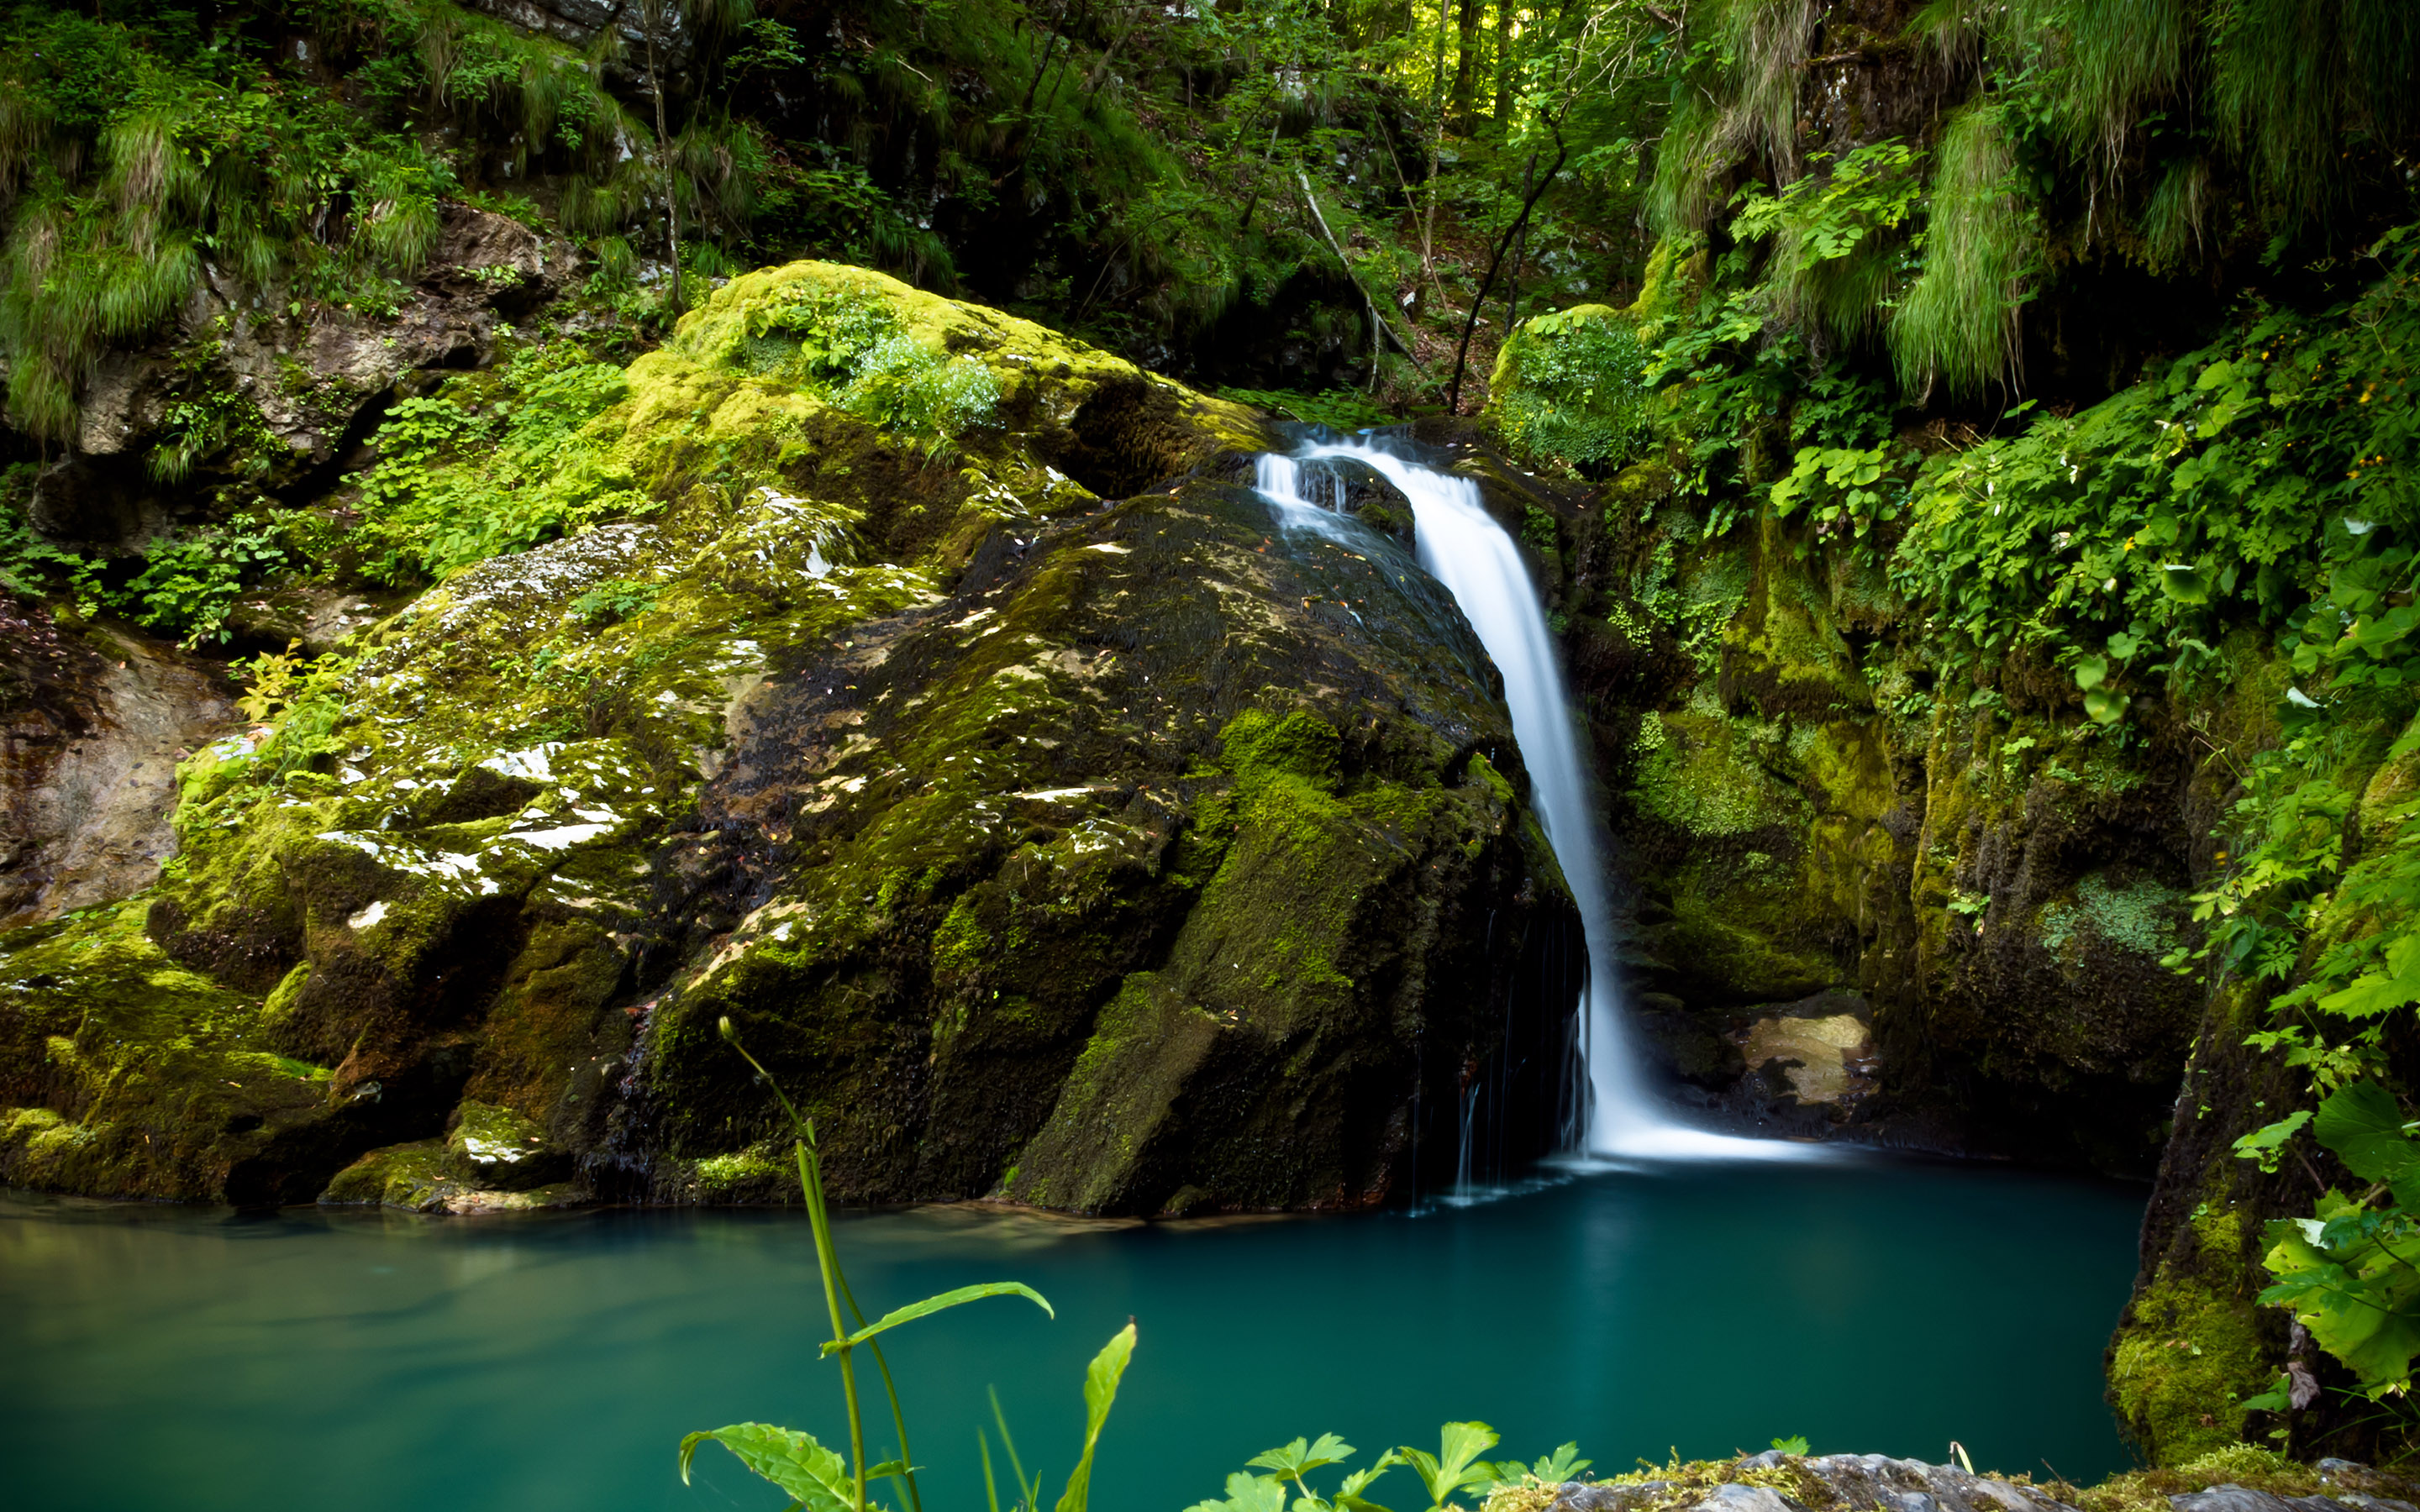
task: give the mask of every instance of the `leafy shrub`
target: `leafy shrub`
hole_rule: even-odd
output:
[[[1649,436],[1649,391],[1643,381],[1647,359],[1633,322],[1605,306],[1579,306],[1525,321],[1502,350],[1490,392],[1490,410],[1508,442],[1528,455],[1593,474],[1607,472],[1635,455]]]
[[[920,437],[934,447],[992,420],[1001,396],[997,379],[985,365],[970,357],[944,355],[917,338],[886,304],[844,291],[793,283],[750,313],[748,358],[758,371],[780,371],[830,399],[833,404],[887,428]]]
[[[659,592],[656,586],[624,579],[609,579],[599,582],[575,599],[570,607],[570,613],[585,625],[599,626],[619,623],[644,612],[654,605]]]
[[[147,551],[144,568],[116,600],[139,625],[178,637],[187,648],[225,638],[225,624],[239,594],[286,565],[287,559],[275,532],[256,519],[241,517],[230,523],[153,542]]]
[[[591,421],[628,396],[628,380],[620,368],[589,362],[583,348],[565,344],[519,355],[501,376],[507,399],[476,408],[464,393],[408,399],[396,404],[374,439],[380,461],[357,480],[365,520],[358,537],[365,572],[378,580],[398,583],[444,577],[487,558],[525,548],[578,526],[650,508],[629,472],[582,432]]]

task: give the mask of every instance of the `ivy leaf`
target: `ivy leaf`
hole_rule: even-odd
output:
[[[2112,634],[2107,640],[2106,646],[2109,655],[2122,661],[2130,660],[2141,647],[2141,639],[2132,633],[2122,631]]]
[[[686,1435],[679,1446],[679,1467],[684,1484],[689,1484],[691,1460],[699,1443],[711,1440],[729,1449],[749,1470],[783,1490],[810,1512],[845,1512],[854,1502],[854,1483],[841,1457],[803,1432],[763,1424],[747,1423]]]

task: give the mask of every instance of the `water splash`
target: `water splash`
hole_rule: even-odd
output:
[[[1265,452],[1256,461],[1255,486],[1271,506],[1272,516],[1280,532],[1290,534],[1310,533],[1345,544],[1347,539],[1343,504],[1344,491],[1342,477],[1322,461]]]
[[[1418,561],[1451,594],[1502,674],[1516,740],[1531,780],[1534,807],[1565,876],[1585,930],[1589,968],[1583,1025],[1589,1110],[1582,1147],[1588,1154],[1621,1160],[1799,1160],[1824,1154],[1817,1146],[1722,1135],[1680,1122],[1641,1080],[1621,995],[1613,931],[1579,733],[1538,596],[1511,535],[1486,512],[1475,483],[1401,456],[1366,439],[1310,445],[1293,456],[1263,455],[1256,481],[1287,529],[1322,529],[1295,511],[1330,516],[1302,491],[1311,465],[1326,459],[1353,459],[1382,474],[1407,498],[1414,513]]]

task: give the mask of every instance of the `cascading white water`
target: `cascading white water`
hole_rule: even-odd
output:
[[[1514,734],[1531,781],[1535,808],[1582,918],[1590,969],[1583,1021],[1585,1053],[1592,1101],[1585,1145],[1590,1153],[1634,1158],[1803,1159],[1813,1147],[1715,1134],[1677,1122],[1641,1082],[1620,996],[1611,922],[1589,794],[1589,774],[1544,613],[1512,536],[1484,510],[1476,484],[1357,440],[1310,446],[1292,457],[1264,455],[1255,480],[1285,527],[1330,531],[1337,517],[1303,495],[1301,462],[1350,457],[1382,474],[1406,497],[1414,512],[1418,561],[1450,593],[1502,674]]]

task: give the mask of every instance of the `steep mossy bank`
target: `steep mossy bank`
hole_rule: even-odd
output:
[[[1260,422],[1033,326],[837,265],[796,264],[734,280],[628,369],[564,367],[577,386],[518,392],[504,436],[458,420],[492,378],[470,375],[363,482],[367,532],[442,573],[480,540],[569,534],[468,567],[279,685],[266,720],[206,747],[181,769],[178,854],[153,895],[9,937],[7,1180],[64,1190],[192,1197],[514,1205],[580,1196],[779,1201],[789,1176],[769,1096],[713,1030],[727,1014],[820,1122],[836,1195],[871,1201],[987,1196],[1113,1213],[1367,1205],[1452,1157],[1453,1138],[1422,1125],[1493,1056],[1543,1067],[1510,1128],[1511,1154],[1547,1148],[1557,1118],[1547,1044],[1568,1034],[1569,982],[1541,983],[1569,906],[1518,794],[1520,769],[1488,662],[1450,601],[1387,536],[1289,537],[1236,474]],[[516,1152],[481,1167],[465,1140]]]
[[[1712,358],[1676,382],[1672,355],[1725,294],[1714,269],[1682,269],[1632,310],[1577,310],[1536,322],[1507,346],[1490,411],[1496,436],[1533,464],[1602,477],[1584,491],[1534,490],[1524,523],[1561,622],[1567,665],[1587,700],[1633,914],[1628,937],[1637,1011],[1673,1083],[1769,1128],[2156,1175],[2137,1291],[2109,1354],[2112,1399],[2137,1443],[2170,1463],[2261,1433],[2307,1452],[2372,1452],[2405,1433],[2391,1390],[2402,1353],[2393,1297],[2373,1291],[2337,1314],[2315,1296],[2396,1263],[2309,1213],[2393,1236],[2398,1220],[2344,1194],[2387,1195],[2397,1144],[2352,1145],[2355,1128],[2395,1140],[2392,1099],[2312,1105],[2362,1078],[2407,1074],[2396,1010],[2409,900],[2408,547],[2412,406],[2404,332],[2413,313],[2408,230],[2370,245],[2322,301],[2248,305],[2203,348],[2153,363],[2114,394],[1980,434],[1896,408],[1885,391],[1820,369],[1756,409],[1761,357]]]

